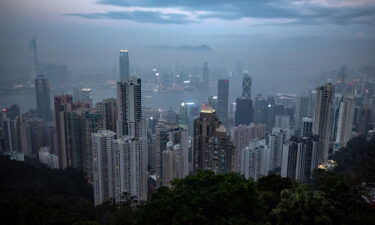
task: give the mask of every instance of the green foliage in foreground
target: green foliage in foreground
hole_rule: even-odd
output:
[[[270,175],[255,182],[233,173],[216,175],[208,171],[203,171],[195,175],[180,179],[174,180],[172,188],[160,188],[152,195],[152,199],[140,206],[136,205],[132,198],[124,194],[124,200],[120,205],[109,201],[97,207],[93,207],[91,187],[84,180],[82,173],[73,169],[61,170],[53,170],[39,164],[22,163],[0,158],[0,218],[1,224],[35,224],[61,225],[65,224],[82,225],[98,225],[102,224],[115,225],[156,225],[160,224],[177,225],[219,225],[224,224],[275,225],[312,225],[355,224],[366,225],[375,224],[375,210],[370,208],[368,203],[364,202],[363,197],[367,195],[367,190],[359,183],[372,181],[372,174],[359,167],[359,162],[364,162],[371,172],[372,165],[366,159],[372,160],[373,152],[375,148],[371,147],[371,143],[362,143],[356,152],[353,147],[358,139],[348,146],[349,151],[338,154],[339,167],[336,172],[316,171],[311,184],[301,184],[295,181],[275,175]],[[347,161],[347,166],[355,171],[350,170],[339,164]],[[348,154],[353,159],[346,159]]]
[[[203,225],[208,224],[260,224],[265,221],[265,213],[263,201],[253,182],[235,174],[230,173],[228,174],[214,175],[214,173],[206,171],[198,174],[194,176],[190,176],[184,179],[178,179],[174,181],[172,189],[164,188],[158,190],[154,195],[152,199],[141,208],[140,224],[199,224]]]
[[[337,153],[333,155],[332,159],[336,161],[339,165],[333,170],[337,173],[342,174],[348,177],[355,182],[359,184],[363,182],[370,183],[375,183],[375,138],[367,142],[366,137],[360,136],[350,140],[345,148],[340,149]]]

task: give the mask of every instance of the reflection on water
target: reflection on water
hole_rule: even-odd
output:
[[[157,92],[143,92],[143,104],[147,107],[167,109],[170,107],[177,111],[181,102],[194,102],[199,103],[203,102],[207,100],[207,94],[200,91],[175,91],[173,92],[167,92],[163,93]],[[0,97],[0,107],[4,107],[8,106],[12,104],[16,104],[20,105],[22,112],[26,112],[30,109],[36,108],[36,102],[34,94],[28,95],[15,95],[3,97]],[[116,89],[93,89],[92,93],[94,102],[98,102],[106,98],[111,98],[116,97]],[[66,94],[73,94],[70,92],[58,90],[51,90],[51,107],[53,107],[53,96],[57,95]]]

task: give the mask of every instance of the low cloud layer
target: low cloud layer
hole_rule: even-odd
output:
[[[67,15],[91,19],[117,19],[130,20],[140,22],[162,24],[179,24],[200,23],[207,19],[218,19],[231,21],[249,18],[252,19],[270,19],[284,21],[283,23],[296,24],[329,24],[346,25],[351,24],[374,25],[375,21],[375,1],[371,0],[298,0],[293,1],[287,0],[186,0],[99,0],[98,4],[115,6],[126,9],[138,8],[138,10],[128,11],[113,11],[94,13],[76,13]],[[164,13],[172,10],[176,10],[176,13]]]
[[[137,22],[145,23],[166,24],[181,24],[194,23],[194,21],[190,20],[187,16],[183,14],[171,13],[162,13],[155,11],[110,11],[102,13],[80,13],[64,14],[70,16],[75,16],[84,18],[89,19],[104,19],[125,20],[129,20]]]

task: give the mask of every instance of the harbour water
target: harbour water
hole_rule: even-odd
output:
[[[167,109],[171,108],[177,111],[182,101],[183,102],[192,102],[199,103],[207,101],[207,94],[197,90],[193,91],[185,91],[163,92],[150,92],[152,91],[142,93],[143,102],[144,106],[154,108]],[[12,104],[17,104],[21,107],[21,111],[25,112],[31,109],[36,109],[36,101],[34,92],[29,94],[24,94],[4,96],[0,96],[0,107],[2,108],[8,106]],[[107,89],[99,88],[97,89],[93,89],[92,92],[94,103],[99,102],[106,98],[116,98],[116,89]],[[53,107],[53,96],[57,95],[66,94],[72,94],[69,92],[58,90],[51,90],[51,107]]]

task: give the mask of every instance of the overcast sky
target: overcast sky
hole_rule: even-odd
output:
[[[237,61],[247,62],[252,72],[269,70],[282,75],[286,79],[290,70],[294,77],[301,76],[305,78],[319,72],[345,65],[349,67],[357,67],[363,65],[374,65],[375,51],[375,0],[161,0],[0,0],[0,58],[2,63],[9,64],[26,61],[27,40],[37,37],[41,61],[65,63],[72,68],[110,66],[117,65],[118,49],[129,48],[131,55],[131,62],[140,65],[144,63],[174,63],[169,61],[177,60],[200,65],[202,60],[211,61],[211,65],[230,65]],[[156,55],[147,47],[162,45],[199,45],[204,43],[214,49],[214,53],[198,57],[177,58],[169,53]]]

